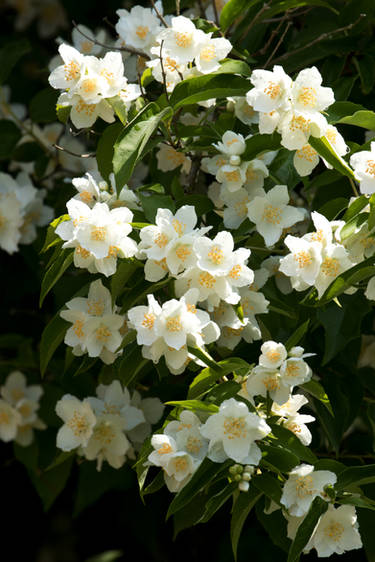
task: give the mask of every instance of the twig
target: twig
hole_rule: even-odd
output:
[[[72,156],[74,156],[80,158],[88,158],[95,157],[95,154],[97,153],[78,154],[71,151],[59,145],[55,144],[53,144],[54,147],[59,150],[67,153]]]
[[[106,15],[103,19],[103,23],[104,22],[113,29],[116,30],[116,26],[111,22],[110,21]]]
[[[291,21],[288,21],[286,27],[277,44],[269,57],[266,62],[264,66],[264,68],[267,68],[274,56],[277,51],[282,43],[292,23]]]
[[[264,46],[258,52],[259,55],[264,55],[267,51],[273,41],[273,40],[278,34],[282,26],[283,22],[287,19],[288,19],[287,12],[280,20],[279,25],[273,30],[272,31],[269,38]]]
[[[115,50],[128,52],[132,54],[137,55],[144,58],[148,60],[151,58],[149,55],[142,51],[129,46],[116,47],[116,46],[107,45],[99,41],[94,38],[90,37],[81,30],[74,20],[71,21],[73,25],[79,32],[82,36],[89,40],[93,43],[109,50]]]
[[[201,18],[205,18],[206,17],[205,10],[203,5],[202,0],[198,0],[198,2],[200,13]]]
[[[355,197],[359,197],[359,194],[357,190],[353,180],[350,178],[348,178],[350,182],[353,192],[355,196]]]
[[[330,39],[332,36],[345,31],[349,31],[351,29],[356,25],[357,25],[362,18],[366,17],[366,14],[360,14],[356,21],[343,27],[337,29],[331,32],[327,32],[323,33],[318,37],[313,40],[307,44],[294,50],[288,52],[280,56],[274,60],[274,63],[279,62],[312,46],[321,41],[326,39]]]
[[[300,8],[297,8],[289,10],[288,18],[294,18],[302,16],[311,11],[312,7],[305,9],[297,13],[294,13]],[[281,21],[285,19],[285,18],[286,17],[283,16],[275,18],[264,19],[262,23],[272,23]]]
[[[271,7],[268,3],[264,3],[263,7],[257,13],[250,23],[245,29],[238,40],[239,43],[248,33],[252,28],[261,15]]]
[[[161,69],[164,87],[166,98],[169,104],[169,95],[167,89],[167,84],[165,71],[163,62],[162,51],[162,50],[164,42],[162,39],[160,46],[160,55],[159,53]]]
[[[180,0],[176,0],[176,15],[179,16],[180,14]]]
[[[158,18],[167,29],[169,26],[162,14],[160,13],[155,4],[154,0],[150,0],[153,8]]]
[[[219,26],[219,18],[216,4],[216,0],[212,0],[212,3],[214,15],[216,26],[220,27]]]

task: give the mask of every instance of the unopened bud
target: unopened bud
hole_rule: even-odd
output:
[[[247,492],[249,489],[249,483],[242,480],[239,484],[238,487],[241,492]]]

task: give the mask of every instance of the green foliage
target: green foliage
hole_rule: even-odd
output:
[[[288,554],[288,562],[298,562],[301,554],[304,548],[308,542],[319,519],[328,509],[328,503],[320,497],[315,497],[309,510],[303,521],[298,528],[295,538],[293,541]]]

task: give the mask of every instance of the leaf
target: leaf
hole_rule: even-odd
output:
[[[115,302],[118,296],[120,296],[126,284],[133,274],[141,265],[134,260],[129,259],[123,259],[119,260],[115,274],[111,278],[110,286],[113,302]]]
[[[277,133],[273,133],[272,135],[266,134],[256,134],[246,140],[246,147],[245,151],[241,156],[242,160],[248,161],[253,159],[260,154],[266,151],[276,150],[280,148],[280,144],[281,136]]]
[[[130,350],[125,349],[125,351],[119,362],[118,370],[120,381],[122,382],[123,386],[127,386],[135,380],[140,371],[149,363],[151,367],[152,365],[149,360],[143,358],[142,351],[141,347],[135,344],[134,347],[129,345]]]
[[[294,333],[290,336],[285,344],[286,349],[289,351],[290,349],[298,344],[306,333],[308,329],[310,320],[308,319],[301,325],[296,329]]]
[[[295,466],[299,464],[299,460],[298,456],[291,452],[281,447],[270,445],[260,441],[259,446],[262,451],[262,463],[269,467],[274,471],[279,472],[290,472]]]
[[[237,551],[239,539],[245,522],[251,510],[263,495],[264,494],[254,487],[250,487],[249,491],[245,493],[239,493],[238,497],[234,504],[232,514],[230,531],[232,548],[235,560],[237,560]]]
[[[279,446],[283,446],[284,447],[294,454],[298,456],[299,459],[308,463],[313,464],[317,462],[317,458],[310,448],[306,447],[295,434],[286,427],[282,425],[274,424],[271,423],[272,432],[279,442]]]
[[[5,83],[14,66],[16,65],[20,58],[30,51],[30,42],[26,39],[19,40],[8,43],[0,49],[0,85]]]
[[[41,374],[43,377],[50,360],[58,346],[63,342],[67,327],[67,323],[60,317],[58,312],[51,320],[44,329],[41,337],[40,348],[40,368]]]
[[[339,197],[331,200],[327,202],[321,207],[318,210],[319,213],[325,216],[328,220],[332,220],[336,219],[339,214],[345,209],[347,209],[347,205],[348,203],[347,199],[343,197]]]
[[[179,491],[170,504],[167,515],[167,519],[186,505],[199,493],[215,478],[220,474],[227,471],[232,461],[229,460],[219,464],[211,461],[207,458],[205,458],[199,467],[185,486]]]
[[[124,126],[127,124],[127,106],[123,99],[119,96],[115,96],[111,98],[108,98],[106,100],[112,108],[119,119]]]
[[[40,295],[39,306],[41,307],[43,303],[45,298],[49,292],[56,283],[73,262],[74,253],[70,250],[60,250],[60,253],[58,257],[47,270],[43,278],[41,286],[41,291]]]
[[[375,275],[375,257],[372,256],[342,273],[330,284],[317,304],[317,306],[325,305],[351,287]]]
[[[326,408],[331,415],[333,415],[332,408],[328,397],[322,385],[316,380],[313,379],[300,386],[300,388],[320,401]]]
[[[107,551],[85,560],[85,562],[112,562],[119,559],[123,554],[123,551],[117,550],[110,550],[112,551]]]
[[[175,86],[170,98],[170,103],[175,110],[181,107],[214,98],[225,98],[229,96],[245,96],[250,88],[250,83],[248,79],[231,74],[206,74],[208,75],[190,78],[182,81]]]
[[[251,70],[247,63],[243,61],[231,59],[227,59],[222,61],[219,69],[211,74],[238,74],[244,76],[251,77]]]
[[[366,496],[355,494],[345,494],[345,496],[334,499],[336,500],[334,501],[342,505],[354,505],[354,506],[375,511],[375,501],[365,497]]]
[[[362,195],[360,197],[356,198],[355,199],[349,206],[343,217],[343,219],[346,223],[352,219],[357,215],[358,215],[363,208],[367,206],[368,202],[368,200],[366,196]]]
[[[375,228],[375,194],[372,194],[369,200],[370,208],[370,213],[368,217],[368,227],[369,231],[370,231]]]
[[[71,106],[57,104],[56,107],[56,113],[57,119],[62,123],[66,125],[69,119],[71,110]]]
[[[30,117],[34,123],[51,123],[56,121],[56,107],[58,95],[58,92],[49,87],[42,90],[37,93],[32,99],[29,106],[29,111]]]
[[[123,129],[122,124],[117,122],[107,127],[104,131],[99,140],[96,151],[96,156],[99,172],[105,181],[109,182],[109,177],[112,172],[113,174],[113,165],[112,163],[114,151],[114,146],[119,135]]]
[[[354,173],[342,157],[337,154],[332,147],[329,142],[325,137],[317,138],[310,136],[309,140],[309,144],[317,151],[319,155],[323,158],[336,170],[342,174],[354,180]]]
[[[58,496],[64,489],[72,468],[74,457],[72,456],[51,470],[40,472],[29,471],[29,476],[42,501],[45,512],[48,511]]]
[[[352,115],[341,118],[337,123],[353,125],[359,127],[372,130],[375,130],[375,114],[373,111],[365,110],[361,110],[356,112]]]
[[[238,482],[233,482],[225,485],[219,492],[212,496],[210,498],[206,503],[204,513],[198,521],[200,523],[204,523],[210,520],[215,513],[230,499],[235,491],[238,490]]]
[[[118,190],[124,186],[128,182],[132,175],[135,166],[139,159],[145,154],[146,146],[151,136],[158,127],[161,121],[171,115],[172,109],[168,107],[157,113],[158,107],[155,103],[151,103],[132,121],[118,137],[114,146],[113,167],[115,175],[117,188]]]
[[[371,464],[363,466],[351,467],[344,470],[339,474],[335,488],[338,491],[342,490],[352,485],[359,486],[372,483],[375,483],[375,464]]]
[[[229,0],[224,6],[221,12],[220,17],[220,26],[223,31],[226,31],[238,17],[242,16],[252,7],[262,0]]]
[[[20,139],[22,135],[20,130],[12,121],[8,120],[0,120],[0,136],[1,140],[0,147],[0,159],[7,159],[11,156],[12,152]]]
[[[287,562],[297,562],[304,548],[308,542],[320,517],[327,511],[329,505],[326,501],[319,497],[315,497],[307,514],[298,528],[297,532],[289,551]]]
[[[200,412],[216,413],[219,411],[219,407],[214,404],[208,404],[202,401],[198,400],[184,400],[180,401],[173,401],[165,402],[166,405],[176,406],[184,409],[189,410],[196,412],[202,411]]]
[[[168,209],[175,213],[175,204],[172,198],[168,195],[156,194],[154,193],[147,196],[140,192],[139,193],[139,199],[141,203],[146,219],[153,223],[154,223],[157,212],[159,208]]]
[[[369,215],[367,212],[357,214],[344,225],[340,231],[340,238],[342,242],[351,236],[356,233],[360,226],[365,222],[366,222]]]
[[[273,500],[276,504],[280,505],[280,501],[282,493],[282,490],[280,482],[277,478],[269,473],[264,473],[251,479],[251,485],[253,485],[261,491],[266,496]]]
[[[223,360],[216,364],[221,368],[218,370],[207,367],[200,372],[194,379],[189,388],[188,397],[192,399],[200,396],[213,387],[218,379],[222,376],[235,372],[245,374],[250,370],[250,366],[244,359],[234,357]]]
[[[370,93],[374,85],[375,79],[375,61],[373,57],[365,53],[362,58],[353,57],[353,61],[358,71],[360,78],[362,91],[365,95]]]

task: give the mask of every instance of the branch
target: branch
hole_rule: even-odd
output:
[[[54,147],[59,150],[67,153],[72,156],[74,156],[80,158],[88,158],[95,157],[96,153],[78,154],[71,151],[59,145],[55,144],[53,144]]]
[[[335,35],[342,32],[348,31],[358,24],[360,20],[367,16],[365,14],[360,14],[356,21],[346,26],[337,29],[331,32],[326,32],[321,34],[321,35],[305,45],[282,55],[272,62],[277,63],[290,57],[291,56],[311,47],[317,43],[324,40],[332,38]]]
[[[272,61],[273,57],[279,48],[283,41],[292,23],[291,21],[288,21],[287,25],[278,42],[271,54],[267,60],[264,66],[264,68],[268,68],[267,67],[270,63]]]
[[[73,19],[72,23],[75,29],[77,29],[81,35],[93,43],[111,51],[115,50],[128,52],[131,54],[137,55],[146,59],[150,60],[151,57],[142,51],[129,46],[118,47],[107,45],[89,36],[82,31]]]
[[[169,26],[162,14],[160,13],[155,4],[154,0],[150,0],[153,8],[158,18],[167,29]]]

